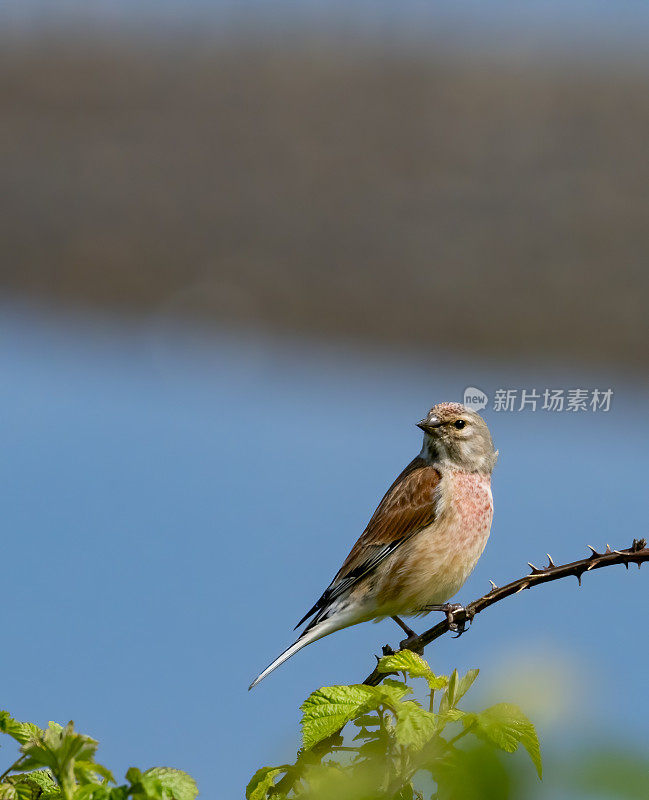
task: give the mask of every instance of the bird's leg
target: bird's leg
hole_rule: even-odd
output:
[[[400,649],[408,649],[420,655],[423,655],[423,646],[418,641],[419,637],[412,629],[397,616],[393,616],[392,618],[404,631],[407,635],[408,638],[401,641],[399,645]]]
[[[392,616],[392,618],[402,629],[406,633],[408,637],[415,637],[416,633],[402,620],[397,616]]]
[[[405,623],[397,616],[393,616],[392,618],[404,631],[407,635],[408,638],[401,641],[400,644],[400,649],[409,649],[423,656],[423,646],[419,644],[415,644],[415,640],[418,640],[418,635]]]

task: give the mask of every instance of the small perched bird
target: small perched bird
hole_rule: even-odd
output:
[[[314,616],[299,638],[259,675],[249,688],[254,686],[303,647],[335,631],[365,621],[392,616],[407,633],[413,634],[397,615],[423,615],[432,610],[451,612],[460,606],[441,605],[459,591],[474,568],[487,543],[493,515],[491,476],[497,457],[488,427],[480,415],[458,403],[445,402],[435,405],[418,425],[424,432],[422,451],[398,476],[381,501],[365,529],[327,589],[295,628]]]

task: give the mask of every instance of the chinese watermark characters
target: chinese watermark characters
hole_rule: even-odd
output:
[[[581,412],[609,412],[614,392],[612,388],[605,389],[593,388],[546,388],[542,389],[532,388],[502,388],[495,391],[491,409],[496,412],[535,411],[576,413]],[[486,393],[475,387],[467,387],[464,392],[463,401],[465,406],[477,411],[488,406],[489,400]]]

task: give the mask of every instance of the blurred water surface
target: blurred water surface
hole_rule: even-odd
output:
[[[4,526],[2,704],[20,719],[75,721],[81,730],[100,738],[100,756],[120,777],[128,766],[162,764],[184,768],[196,777],[206,796],[237,797],[256,766],[289,760],[297,747],[298,705],[316,685],[363,680],[382,644],[400,639],[392,622],[355,627],[307,648],[249,695],[248,681],[292,639],[291,627],[327,584],[394,475],[419,450],[420,434],[413,424],[434,401],[460,398],[466,384],[490,393],[502,386],[614,386],[615,396],[611,413],[485,413],[501,455],[494,477],[495,523],[485,554],[459,598],[465,601],[524,572],[528,560],[541,564],[548,550],[557,562],[585,555],[586,544],[624,546],[646,531],[647,385],[607,373],[461,360],[449,353],[375,352],[223,332],[209,335],[152,317],[142,324],[79,316],[57,317],[37,308],[5,303],[0,318],[2,489]],[[646,736],[649,699],[638,680],[649,655],[640,615],[646,607],[647,573],[614,568],[585,577],[581,589],[570,579],[516,597],[485,613],[461,640],[441,639],[427,654],[437,671],[481,666],[484,697],[505,699],[529,679],[531,663],[545,674],[535,698],[548,697],[548,714],[531,702],[546,743],[579,740],[585,731]],[[544,789],[551,796],[551,773]]]

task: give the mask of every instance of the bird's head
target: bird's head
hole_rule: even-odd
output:
[[[434,460],[448,462],[451,466],[470,472],[480,472],[490,474],[494,468],[498,454],[494,447],[490,432],[483,418],[474,411],[459,403],[445,402],[432,407],[425,418],[416,424],[424,431],[424,440],[423,451]]]

